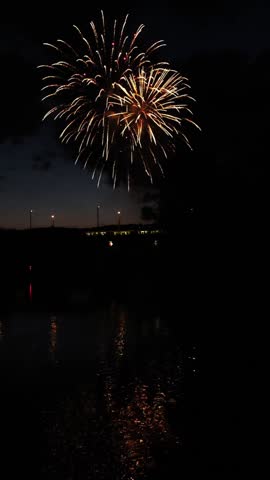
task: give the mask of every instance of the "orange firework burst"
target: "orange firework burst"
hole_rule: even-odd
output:
[[[116,86],[117,93],[113,93],[111,97],[115,112],[109,115],[118,119],[122,136],[127,135],[132,139],[131,158],[132,164],[134,151],[139,152],[142,159],[147,157],[146,152],[150,153],[156,164],[163,170],[158,160],[160,150],[167,159],[167,149],[171,146],[175,136],[180,135],[187,145],[191,148],[190,142],[183,131],[183,123],[188,122],[197,128],[200,127],[191,119],[192,113],[189,107],[190,101],[195,100],[185,92],[190,88],[185,77],[181,76],[179,72],[166,68],[152,68],[139,67],[137,76],[134,72],[127,72],[121,82]],[[145,160],[144,164],[146,173],[152,178],[150,169]]]

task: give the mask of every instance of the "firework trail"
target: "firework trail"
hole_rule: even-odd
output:
[[[97,28],[94,22],[90,21],[89,40],[74,24],[77,40],[75,48],[65,41],[58,39],[55,45],[44,43],[53,50],[59,59],[48,65],[39,65],[47,72],[43,78],[44,84],[42,91],[46,93],[42,100],[49,102],[50,106],[42,120],[52,116],[54,120],[64,119],[65,125],[60,134],[61,143],[75,142],[79,148],[75,163],[82,162],[84,168],[91,166],[93,179],[97,174],[97,182],[99,186],[104,168],[110,167],[114,188],[123,162],[127,165],[129,187],[130,171],[129,166],[133,165],[134,157],[138,157],[151,181],[152,179],[149,157],[162,169],[161,165],[157,159],[160,153],[167,157],[168,152],[173,146],[173,137],[180,133],[189,146],[188,139],[181,130],[182,118],[180,114],[185,111],[191,113],[186,104],[179,101],[190,99],[181,92],[186,85],[183,78],[177,73],[165,68],[167,62],[153,63],[153,58],[158,50],[165,45],[161,39],[144,51],[140,48],[139,37],[145,25],[140,25],[133,35],[126,34],[128,14],[122,24],[115,20],[111,29],[107,27],[103,13],[101,10],[101,29]]]

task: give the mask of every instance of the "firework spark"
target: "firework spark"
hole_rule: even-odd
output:
[[[48,65],[38,66],[48,72],[43,78],[45,84],[41,91],[47,92],[41,100],[50,102],[50,106],[42,120],[52,117],[56,120],[62,119],[66,123],[60,134],[60,140],[64,143],[75,142],[79,148],[75,163],[82,160],[84,168],[92,166],[92,179],[97,173],[99,186],[104,167],[110,165],[114,187],[117,179],[121,157],[127,165],[132,165],[135,157],[138,156],[152,182],[152,172],[150,167],[149,154],[162,172],[159,156],[167,157],[169,150],[173,148],[173,138],[180,134],[190,147],[189,141],[182,130],[182,123],[186,120],[197,126],[192,120],[186,117],[187,113],[192,115],[188,105],[190,98],[184,91],[188,86],[185,79],[180,74],[169,69],[167,62],[160,62],[153,65],[153,54],[166,44],[162,40],[155,42],[146,50],[140,49],[139,38],[145,25],[140,25],[133,35],[126,34],[128,14],[122,24],[115,20],[111,29],[106,26],[103,11],[101,14],[101,29],[96,28],[94,21],[90,22],[90,32],[89,39],[85,37],[78,27],[74,25],[77,41],[75,48],[65,41],[58,39],[56,45],[45,43],[61,58]],[[128,172],[128,187],[129,185],[129,167]]]

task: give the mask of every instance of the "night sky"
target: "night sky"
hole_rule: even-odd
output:
[[[29,209],[33,209],[33,225],[38,226],[50,225],[50,215],[54,212],[57,226],[93,226],[96,222],[96,204],[101,203],[101,224],[109,224],[117,222],[117,211],[121,210],[123,223],[138,223],[142,221],[141,216],[143,189],[136,189],[129,193],[125,185],[114,190],[106,180],[98,189],[88,172],[73,164],[71,152],[58,142],[55,125],[51,119],[42,124],[41,119],[46,110],[40,102],[40,75],[36,68],[39,64],[46,63],[47,51],[42,42],[54,42],[57,38],[70,39],[73,24],[77,24],[85,33],[88,21],[98,18],[100,7],[109,18],[114,15],[124,17],[126,13],[130,13],[129,25],[131,29],[141,23],[146,25],[143,36],[147,43],[155,40],[164,39],[168,46],[163,51],[165,58],[182,66],[181,73],[186,74],[185,65],[190,65],[195,58],[209,56],[216,59],[226,50],[246,57],[249,65],[270,48],[270,9],[265,2],[256,2],[256,7],[235,7],[235,2],[229,1],[214,8],[211,2],[204,2],[204,8],[197,6],[195,2],[189,2],[189,6],[169,7],[144,7],[138,3],[131,4],[127,2],[123,8],[113,3],[109,10],[99,2],[66,2],[62,8],[57,1],[53,5],[36,3],[34,10],[1,11],[0,47],[1,67],[0,184],[0,227],[24,228],[28,226]],[[234,137],[238,154],[241,149],[238,144],[238,122],[234,120],[231,124],[220,123],[218,136],[212,139],[206,123],[218,123],[207,110],[207,100],[200,97],[200,88],[195,89],[197,101],[195,115],[204,129],[200,137],[196,136],[194,150],[203,150],[206,144],[214,144],[215,162],[223,166],[229,149],[234,150]],[[209,90],[216,90],[215,79],[209,75],[207,82]],[[198,84],[201,77],[205,85],[206,65],[193,83]],[[234,72],[230,71],[230,82],[234,83]],[[217,112],[219,99],[215,97]],[[253,97],[249,100],[254,104],[257,100]],[[233,130],[234,135],[228,135],[228,130]],[[191,87],[194,78],[189,75]],[[241,131],[239,135],[245,138],[245,132]]]

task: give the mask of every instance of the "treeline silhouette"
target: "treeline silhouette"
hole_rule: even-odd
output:
[[[267,221],[269,208],[268,167],[268,116],[270,101],[269,87],[270,73],[270,51],[266,50],[253,57],[241,51],[226,50],[222,52],[199,54],[174,66],[190,79],[191,95],[197,100],[193,108],[195,121],[200,125],[202,132],[196,132],[190,127],[187,132],[194,150],[189,152],[181,140],[177,143],[176,154],[166,162],[165,177],[160,182],[157,189],[147,193],[142,213],[149,221],[151,217],[166,227],[172,242],[182,247],[169,249],[167,264],[173,264],[176,272],[181,272],[184,284],[188,283],[196,297],[200,296],[202,305],[210,299],[219,305],[219,320],[235,325],[238,332],[247,312],[257,316],[265,293],[263,266],[266,258],[268,231]],[[213,313],[212,324],[217,325]]]

